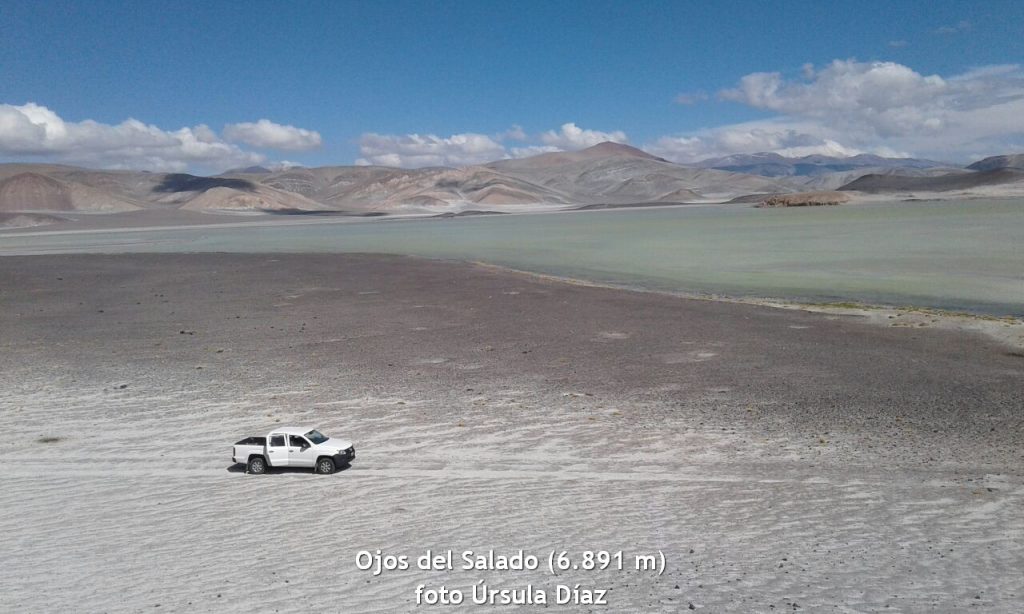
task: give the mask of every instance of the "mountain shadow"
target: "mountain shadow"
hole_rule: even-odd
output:
[[[214,177],[202,177],[179,173],[165,175],[158,185],[153,188],[154,192],[170,193],[179,192],[204,192],[213,188],[222,187],[251,192],[256,190],[256,185],[249,181],[241,179]]]

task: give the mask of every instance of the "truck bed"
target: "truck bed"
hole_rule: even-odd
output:
[[[262,447],[266,445],[266,437],[248,437],[234,444],[235,446],[250,445],[258,446]]]

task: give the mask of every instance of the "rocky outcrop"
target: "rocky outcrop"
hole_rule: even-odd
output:
[[[756,206],[761,207],[793,207],[839,205],[850,200],[850,196],[839,192],[829,191],[824,192],[807,192],[791,194],[775,195],[764,199]]]

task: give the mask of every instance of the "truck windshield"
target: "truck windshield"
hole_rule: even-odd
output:
[[[328,440],[328,437],[322,434],[318,431],[314,429],[306,433],[305,437],[310,440],[313,444],[317,445],[322,443]]]

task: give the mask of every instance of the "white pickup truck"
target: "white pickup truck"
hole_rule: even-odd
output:
[[[315,429],[303,427],[281,427],[272,431],[265,437],[249,437],[238,442],[233,446],[232,455],[233,462],[246,464],[248,474],[264,474],[272,467],[297,467],[312,468],[315,473],[331,474],[339,467],[348,465],[355,457],[354,445],[349,441],[325,436]]]

